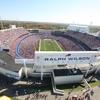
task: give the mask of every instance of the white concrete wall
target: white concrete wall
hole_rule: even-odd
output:
[[[19,77],[19,73],[10,71],[2,68],[0,66],[0,73],[6,75],[4,76],[12,77],[19,80],[20,78]]]
[[[38,68],[27,68],[28,75],[29,74],[34,72],[35,69],[36,71],[37,72],[41,72],[41,67],[40,69]],[[43,69],[43,72],[52,72],[53,69],[47,69],[49,68],[45,69],[47,68]],[[23,67],[23,69],[24,69],[24,68]]]
[[[35,69],[32,68],[27,68],[27,74],[28,74],[28,76],[31,76],[31,77],[41,77],[41,69],[38,68],[35,68]],[[43,69],[43,72],[45,72],[43,73],[44,75],[48,75],[48,73],[52,72],[53,69],[46,69],[47,68]],[[22,68],[22,76],[25,75],[25,70],[24,70],[24,67]],[[34,70],[36,71],[35,73]],[[38,72],[36,73],[36,72]]]
[[[83,75],[74,75],[70,76],[64,76],[58,77],[54,77],[55,84],[64,84],[73,83],[77,83],[81,82],[81,81],[83,77]]]
[[[25,60],[26,65],[27,64],[34,64],[35,62],[35,60],[33,59],[26,59],[22,60],[24,59],[15,59],[15,64],[24,64],[24,61]]]

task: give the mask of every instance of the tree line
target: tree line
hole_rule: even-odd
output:
[[[67,24],[63,24],[49,23],[44,23],[40,22],[42,23],[38,22],[31,22],[19,21],[21,22],[15,21],[2,21],[3,27],[4,29],[8,29],[9,27],[9,25],[16,25],[16,27],[22,27],[26,29],[66,29],[68,25]],[[0,22],[0,31],[2,28],[2,26]]]
[[[21,21],[12,21],[4,20],[2,21],[3,27],[3,29],[8,29],[9,27],[9,25],[16,25],[16,27],[22,27],[26,29],[66,29],[68,26],[68,24],[52,23],[49,23],[37,22]],[[92,26],[94,25],[90,26],[89,25],[90,33],[94,33],[100,31],[100,26]],[[2,28],[2,26],[0,22],[0,31]]]

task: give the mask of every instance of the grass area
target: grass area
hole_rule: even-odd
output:
[[[41,44],[40,51],[62,51],[63,50],[61,46],[54,40],[48,39],[43,39],[45,40],[41,40]]]
[[[91,82],[89,83],[91,87],[93,87],[99,85],[100,85],[100,81],[95,81],[97,82]]]
[[[74,91],[81,90],[84,86],[84,84],[80,84],[76,83],[76,84],[69,84],[61,85],[57,85],[56,88],[59,89],[64,90],[66,92],[67,91],[71,91],[73,86],[74,85],[75,86]],[[43,91],[51,91],[52,90],[52,86],[36,86],[38,87],[34,86],[25,86],[25,88],[38,90]]]
[[[11,97],[11,100],[19,100],[19,99]]]
[[[65,91],[71,91],[73,89],[73,91],[77,91],[82,89],[83,87],[84,89],[84,84],[74,83],[75,84],[71,84],[59,85],[56,86],[57,88]],[[73,86],[75,86],[74,90],[73,87]]]
[[[84,84],[76,83],[74,84],[70,84],[62,85],[58,85],[57,88],[65,91],[69,91],[73,89],[71,88],[74,86],[76,87],[72,90],[76,91],[83,89],[85,86]],[[100,83],[100,81],[95,81],[93,82],[89,82],[89,83],[91,87],[98,86]]]
[[[77,91],[82,89],[86,86],[84,84],[76,83],[72,84],[68,84],[62,85],[57,85],[56,88],[59,89],[64,90],[66,92],[73,90],[73,91]],[[52,90],[52,86],[25,86],[25,88],[32,89],[34,89],[42,91],[48,91]],[[98,86],[100,83],[100,81],[95,81],[97,82],[91,82],[89,83],[91,87]],[[73,86],[75,86],[74,90],[73,87]]]
[[[59,44],[63,51],[65,51],[65,48],[64,47],[61,43],[57,41],[58,45]]]

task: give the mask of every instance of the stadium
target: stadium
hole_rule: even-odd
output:
[[[43,29],[33,30],[27,30],[22,27],[17,27],[19,28],[13,27],[15,28],[11,27],[10,29],[0,30],[0,73],[8,77],[11,77],[19,80],[25,76],[26,78],[31,77],[40,77],[42,81],[44,76],[45,77],[51,77],[53,89],[55,89],[53,91],[59,94],[63,94],[63,91],[56,89],[56,84],[78,83],[82,81],[90,88],[89,84],[86,81],[84,77],[91,73],[95,73],[95,74],[100,72],[99,68],[100,64],[99,52],[100,46],[100,38],[94,36],[90,34],[83,32],[74,29],[74,30],[47,30]]]

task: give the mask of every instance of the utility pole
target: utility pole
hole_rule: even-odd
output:
[[[4,28],[2,22],[1,15],[0,17],[1,27],[2,31]]]

